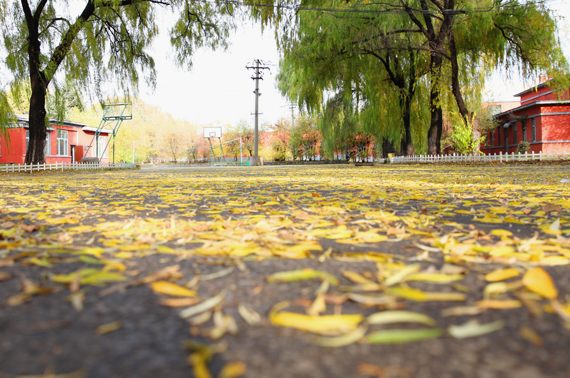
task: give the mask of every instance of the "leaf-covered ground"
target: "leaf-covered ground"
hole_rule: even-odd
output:
[[[409,377],[570,377],[566,351],[570,346],[570,274],[570,192],[561,180],[570,178],[570,171],[563,165],[432,166],[427,165],[366,167],[281,167],[68,173],[0,176],[0,376],[99,377]]]

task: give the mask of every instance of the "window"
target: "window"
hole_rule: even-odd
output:
[[[44,155],[46,156],[50,156],[51,154],[51,145],[50,147],[51,139],[51,134],[48,130],[46,137],[46,141]]]
[[[105,137],[100,135],[98,139],[98,150],[99,158],[103,158],[106,153],[105,149],[106,145],[105,141]]]
[[[501,144],[502,139],[501,138],[501,131],[503,127],[502,125],[498,127],[498,146],[502,145]]]
[[[57,155],[60,156],[68,156],[68,131],[66,130],[62,130],[58,129],[57,132]]]
[[[531,121],[531,128],[532,138],[532,142],[535,142],[536,140],[536,118],[532,118]]]
[[[45,148],[44,151],[44,155],[46,156],[50,156],[51,154],[51,150],[50,146],[51,140],[51,133],[48,131],[47,131]],[[26,130],[26,149],[25,153],[26,153],[28,149],[30,136],[29,135],[29,130]]]
[[[523,121],[522,122],[522,141],[526,142],[527,140],[527,121],[525,120]]]

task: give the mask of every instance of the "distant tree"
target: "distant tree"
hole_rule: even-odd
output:
[[[30,82],[29,119],[30,138],[25,163],[43,163],[46,134],[46,96],[50,85],[58,82],[58,73],[65,75],[65,79],[85,90],[91,88],[96,95],[101,95],[101,85],[110,80],[116,81],[121,89],[126,92],[136,88],[141,79],[154,86],[156,79],[154,59],[146,51],[159,32],[155,16],[158,7],[170,9],[179,17],[170,30],[171,43],[176,51],[175,59],[180,65],[191,66],[191,56],[196,49],[205,45],[212,48],[226,47],[226,40],[234,26],[234,6],[228,2],[216,2],[205,0],[84,0],[70,2],[66,0],[2,0],[0,4],[0,44],[6,57],[0,64],[11,74],[9,88],[17,90],[26,82]],[[0,88],[0,114],[14,114],[6,98],[6,88]],[[61,104],[60,98],[64,94],[55,87],[56,103]],[[81,7],[76,17],[71,14],[78,9],[78,3]]]

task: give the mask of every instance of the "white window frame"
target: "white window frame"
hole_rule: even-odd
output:
[[[51,150],[50,146],[51,138],[51,134],[49,130],[48,129],[46,136],[46,143],[44,151],[44,155],[47,156],[51,156]],[[26,155],[28,149],[30,136],[29,134],[29,130],[27,127],[25,130],[26,134],[25,139],[26,137],[26,143],[25,147],[24,156]]]
[[[51,134],[49,130],[47,132],[46,138],[46,142],[44,152],[44,154],[47,158],[47,156],[51,156],[51,145],[50,147],[51,139]]]
[[[105,151],[104,150],[106,146],[106,143],[105,136],[101,135],[100,134],[98,138],[99,148],[98,148],[100,156],[97,157],[100,158],[100,159],[106,157],[104,154],[104,152],[106,153],[108,151]],[[97,150],[95,150],[94,153],[95,155]]]
[[[67,130],[57,129],[57,156],[69,156],[69,133]]]

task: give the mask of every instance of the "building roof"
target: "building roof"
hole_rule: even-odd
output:
[[[543,88],[549,84],[553,79],[549,79],[533,87],[527,89],[521,92],[514,95],[516,97],[520,97],[529,93],[538,91],[539,89]]]
[[[494,115],[495,118],[499,118],[505,115],[511,114],[520,110],[535,106],[540,106],[540,105],[544,106],[553,105],[570,105],[570,101],[566,100],[552,100],[548,101],[537,101],[527,104],[523,105],[519,107],[508,110],[504,112],[500,113]]]
[[[63,120],[65,121],[61,121],[54,119],[49,119],[49,122],[53,124],[61,124],[65,126],[80,127],[87,127],[87,125],[82,123],[75,122],[69,121]],[[29,116],[27,115],[16,115],[18,122],[23,122],[28,123],[29,121]]]
[[[88,131],[95,132],[97,131],[97,128],[93,127],[85,126],[81,129],[84,131]],[[113,130],[105,129],[100,129],[99,132],[105,134],[109,134],[113,133]]]

